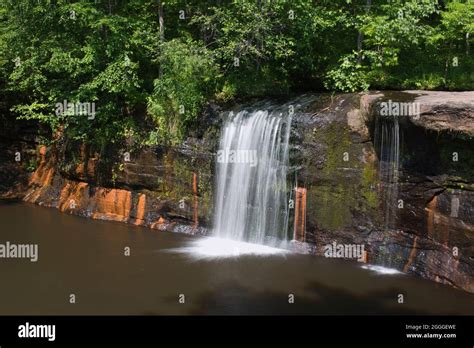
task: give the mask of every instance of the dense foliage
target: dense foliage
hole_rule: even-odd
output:
[[[198,121],[200,111],[210,101],[225,102],[255,96],[283,94],[309,90],[357,91],[369,89],[440,89],[459,90],[472,89],[474,85],[474,62],[472,48],[474,29],[474,1],[468,0],[238,0],[230,1],[208,0],[195,1],[175,0],[2,0],[0,7],[0,72],[1,118],[14,117],[38,120],[55,131],[60,130],[72,138],[101,143],[113,141],[132,135],[143,143],[171,143],[181,140]],[[62,101],[73,103],[95,103],[95,115],[91,117],[54,112]]]

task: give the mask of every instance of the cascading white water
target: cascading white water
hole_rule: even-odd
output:
[[[379,169],[380,177],[385,187],[383,200],[385,205],[385,223],[387,228],[393,227],[397,216],[398,191],[398,187],[400,163],[400,129],[399,120],[397,116],[383,117],[379,116],[376,120],[375,131],[375,140],[374,144],[379,154]]]
[[[248,111],[244,110],[234,115],[230,113],[225,121],[222,131],[216,167],[216,202],[214,228],[214,236],[260,244],[275,245],[279,241],[287,239],[288,210],[287,203],[287,181],[288,153],[291,119],[291,115],[265,111]]]

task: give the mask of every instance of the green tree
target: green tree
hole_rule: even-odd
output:
[[[184,42],[178,39],[164,42],[161,47],[160,65],[163,70],[162,78],[155,79],[153,92],[148,99],[148,112],[158,127],[158,131],[151,134],[150,142],[163,141],[167,143],[174,143],[183,139],[190,127],[196,124],[197,117],[203,106],[215,93],[214,85],[219,72],[212,53],[201,45],[190,40]]]

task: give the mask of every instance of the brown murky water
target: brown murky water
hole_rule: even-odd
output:
[[[359,263],[304,255],[243,256],[223,259],[195,260],[184,254],[167,252],[167,250],[183,247],[200,237],[154,231],[118,223],[90,220],[60,213],[56,210],[27,204],[1,204],[0,209],[0,243],[38,244],[39,258],[36,263],[25,259],[0,259],[0,314],[316,314],[474,314],[474,295],[443,285],[403,274],[385,275],[361,268]],[[76,304],[69,303],[70,294],[76,295]],[[398,304],[398,294],[403,294],[405,303]],[[294,294],[294,304],[288,303],[288,294]],[[180,293],[185,295],[185,304],[179,303]],[[130,256],[123,255],[125,247],[130,247]]]

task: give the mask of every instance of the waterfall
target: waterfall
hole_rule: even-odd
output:
[[[383,197],[383,201],[385,205],[385,222],[386,228],[393,228],[397,217],[398,203],[398,187],[400,163],[400,127],[398,117],[394,116],[385,117],[377,116],[375,125],[374,142],[375,147],[379,155],[379,171],[380,179],[384,186]]]
[[[216,165],[216,200],[214,226],[214,235],[218,237],[253,243],[272,245],[287,239],[288,217],[287,196],[287,181],[288,153],[291,119],[291,115],[277,112],[243,110],[235,114],[229,113],[223,125]]]

